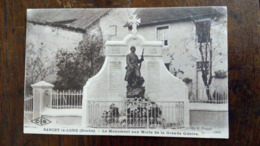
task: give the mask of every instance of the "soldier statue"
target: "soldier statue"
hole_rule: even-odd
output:
[[[140,66],[138,64],[142,62],[144,60],[143,57],[139,60],[137,55],[135,53],[136,49],[133,45],[130,49],[131,50],[131,54],[130,52],[126,57],[126,61],[127,65],[126,69],[127,71],[126,70],[125,80],[128,81],[132,74],[138,77],[142,76],[141,75],[140,70]]]
[[[141,67],[141,63],[144,61],[143,56],[143,52],[140,60],[136,54],[135,53],[136,49],[133,45],[130,49],[132,51],[126,57],[126,65],[127,63],[126,70],[125,81],[129,82],[128,83],[127,88],[127,97],[134,97],[143,96],[144,92],[144,87],[142,87],[144,81],[143,77],[141,77],[140,69]]]

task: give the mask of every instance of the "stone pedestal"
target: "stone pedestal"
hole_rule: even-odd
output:
[[[83,126],[91,126],[88,122],[88,108],[87,106],[89,101],[103,101],[107,102],[118,101],[126,101],[126,89],[127,83],[124,78],[126,71],[126,56],[130,51],[131,46],[136,46],[136,54],[138,55],[139,59],[143,49],[144,49],[144,60],[142,63],[141,74],[145,81],[144,85],[145,89],[145,96],[154,102],[159,101],[180,101],[184,103],[184,125],[189,127],[189,120],[188,97],[188,90],[184,83],[179,79],[171,74],[166,68],[162,59],[162,49],[163,45],[162,42],[154,41],[146,41],[141,35],[137,34],[129,34],[121,41],[107,41],[105,45],[105,54],[106,56],[105,61],[100,71],[96,75],[89,79],[84,87],[83,92],[83,111],[82,122]],[[103,115],[100,113],[96,115]]]
[[[35,119],[41,117],[42,113],[47,106],[48,104],[49,106],[51,102],[52,90],[54,86],[54,85],[51,84],[44,81],[39,81],[41,82],[36,83],[32,85],[31,85],[33,89],[33,119]]]

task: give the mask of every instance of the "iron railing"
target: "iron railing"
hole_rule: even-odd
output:
[[[82,108],[82,97],[83,99],[82,91],[66,91],[68,92],[62,91],[52,91],[51,102],[49,106],[50,108],[57,109],[75,109]]]
[[[88,101],[87,105],[88,109],[88,123],[90,127],[101,128],[159,128],[157,127],[166,128],[180,128],[184,126],[184,102],[180,101],[171,102],[167,101],[155,101],[155,102],[148,100],[129,99],[125,101]]]
[[[190,103],[202,103],[219,104],[224,104],[228,103],[228,94],[225,92],[221,92],[213,91],[213,93],[211,89],[211,93],[210,91],[209,95],[207,95],[206,90],[207,89],[197,89],[196,92],[196,96],[194,97],[190,97],[189,99]]]
[[[27,113],[32,113],[33,111],[33,96],[32,95],[27,97],[24,99],[24,112]]]

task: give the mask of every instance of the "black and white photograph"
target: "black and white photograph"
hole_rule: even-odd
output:
[[[211,138],[218,138],[225,139],[229,138],[228,111],[228,55],[227,22],[227,6],[212,6],[210,7],[172,7],[150,8],[99,8],[77,9],[27,9],[26,36],[24,111],[24,133],[29,134],[89,135],[151,136],[162,137]]]

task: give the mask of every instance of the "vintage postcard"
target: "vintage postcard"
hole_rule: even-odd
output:
[[[169,7],[167,8],[123,8],[89,9],[27,9],[25,84],[24,111],[24,133],[74,135],[107,135],[140,136],[178,137],[201,138],[229,138],[228,113],[228,59],[227,36],[227,7]]]

